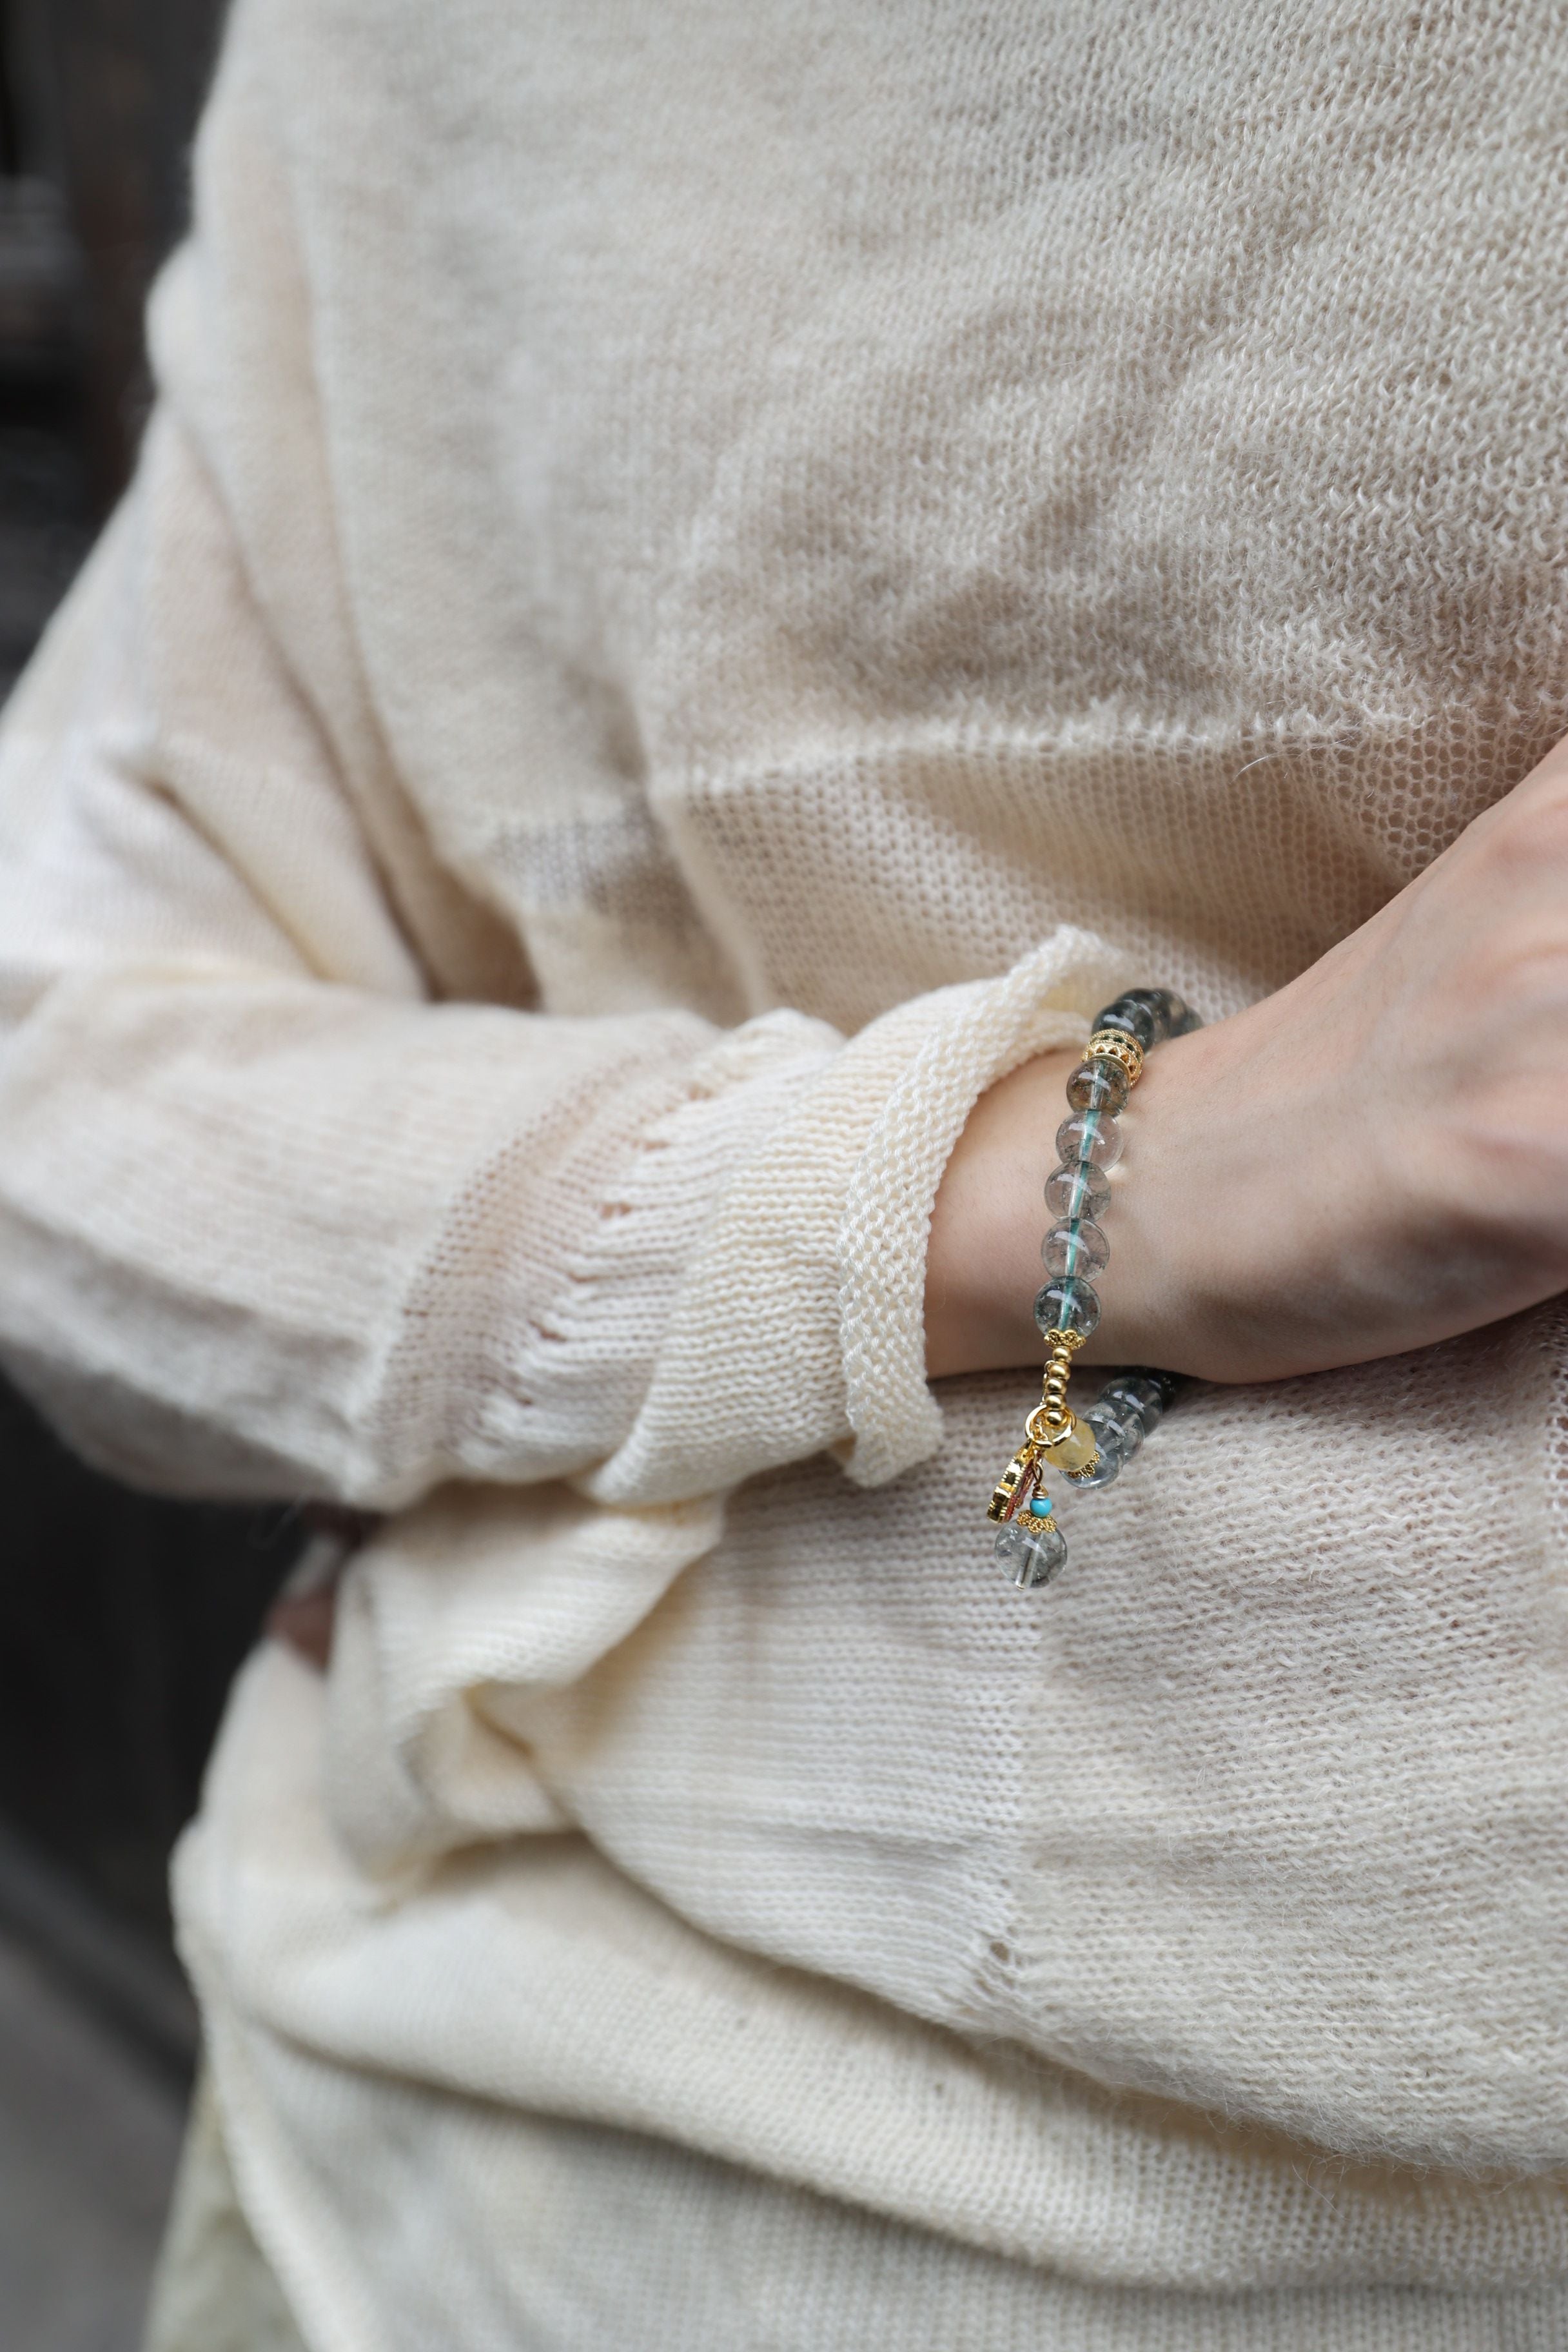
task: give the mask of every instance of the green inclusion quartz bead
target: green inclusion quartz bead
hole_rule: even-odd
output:
[[[1064,1223],[1098,1219],[1110,1201],[1110,1187],[1107,1177],[1092,1162],[1077,1160],[1054,1170],[1044,1187],[1046,1204],[1055,1219]]]
[[[1080,1062],[1068,1077],[1066,1089],[1068,1103],[1077,1110],[1108,1110],[1118,1113],[1125,1107],[1130,1087],[1127,1072],[1118,1061],[1099,1055]]]
[[[1098,1296],[1089,1282],[1078,1276],[1059,1276],[1047,1283],[1037,1295],[1034,1308],[1035,1321],[1043,1336],[1056,1329],[1073,1331],[1087,1340],[1100,1325],[1100,1308]]]
[[[1014,1585],[1024,1590],[1037,1589],[1052,1581],[1065,1564],[1068,1548],[1059,1529],[1021,1518],[1004,1525],[995,1540],[994,1556]]]
[[[1146,1054],[1166,1031],[1162,1020],[1140,992],[1130,992],[1100,1011],[1094,1018],[1092,1031],[1115,1031],[1133,1038]]]
[[[1184,1033],[1187,1025],[1197,1025],[1185,1003],[1175,991],[1157,989],[1135,989],[1128,992],[1118,1003],[1122,1007],[1142,1006],[1153,1020],[1156,1043]]]
[[[1068,1276],[1093,1276],[1102,1272],[1110,1259],[1109,1243],[1098,1223],[1086,1220],[1054,1226],[1046,1235],[1041,1245],[1041,1260],[1048,1275]]]
[[[1060,1125],[1055,1139],[1058,1157],[1064,1163],[1089,1162],[1103,1171],[1109,1171],[1121,1158],[1124,1143],[1118,1117],[1114,1112],[1091,1110],[1077,1112]]]

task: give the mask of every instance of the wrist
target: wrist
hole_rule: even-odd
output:
[[[1195,1330],[1205,1318],[1188,1278],[1201,1265],[1203,1238],[1213,1219],[1183,1213],[1181,1203],[1188,1190],[1179,1171],[1185,1147],[1185,1110],[1201,1067],[1206,1031],[1164,1043],[1146,1059],[1139,1083],[1121,1117],[1124,1155],[1109,1177],[1112,1197],[1103,1221],[1111,1248],[1106,1275],[1095,1284],[1101,1308],[1100,1325],[1080,1352],[1084,1364],[1153,1364],[1182,1372],[1198,1369],[1192,1360]]]
[[[1055,1162],[1054,1136],[1067,1110],[1063,1089],[1081,1050],[1068,1047],[1036,1057],[1003,1078],[977,1101],[950,1159],[934,1206],[928,1246],[925,1304],[928,1376],[1035,1366],[1042,1351],[1032,1305],[1044,1278],[1039,1248],[1048,1218],[1043,1187]],[[1155,1363],[1177,1370],[1199,1370],[1200,1330],[1214,1324],[1190,1291],[1184,1269],[1196,1265],[1198,1235],[1177,1204],[1189,1187],[1169,1183],[1186,1150],[1183,1106],[1201,1076],[1201,1049],[1209,1032],[1163,1044],[1149,1059],[1123,1119],[1126,1158],[1111,1174],[1112,1205],[1106,1217],[1112,1254],[1106,1279],[1097,1283],[1102,1321],[1079,1355],[1082,1363]]]

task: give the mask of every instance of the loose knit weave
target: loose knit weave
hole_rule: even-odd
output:
[[[1563,1510],[1563,1327],[1552,1308],[1403,1360],[1187,1402],[1142,1474],[1078,1512],[1068,1574],[1041,1606],[993,1573],[979,1511],[1020,1412],[1018,1377],[925,1385],[921,1292],[931,1202],[972,1101],[1135,979],[1173,984],[1214,1019],[1286,981],[1371,913],[1568,730],[1566,15],[1558,5],[1080,0],[240,0],[198,155],[196,230],[153,305],[159,404],[136,485],[11,707],[0,768],[0,1340],[8,1367],[94,1459],[185,1493],[332,1496],[389,1514],[348,1577],[330,1678],[269,1647],[243,1674],[176,1887],[240,2201],[312,2352],[772,2350],[1559,2352],[1568,2340],[1568,1610]]]

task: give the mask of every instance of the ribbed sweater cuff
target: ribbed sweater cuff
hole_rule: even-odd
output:
[[[704,1234],[680,1277],[642,1404],[622,1445],[582,1484],[601,1503],[667,1503],[715,1493],[761,1471],[834,1447],[858,1483],[881,1485],[937,1448],[942,1417],[924,1378],[923,1270],[932,1203],[950,1152],[977,1096],[1027,1056],[1079,1037],[1090,1011],[1128,977],[1124,961],[1094,935],[1064,927],[1002,977],[934,992],[894,1010],[830,1052],[820,1025],[779,1013],[735,1033],[696,1074],[691,1098],[661,1123],[636,1174],[636,1208],[653,1228],[689,1222],[689,1200],[706,1186],[712,1205]],[[728,1144],[729,1169],[714,1186],[715,1150]],[[738,1099],[727,1101],[726,1075],[737,1080]]]

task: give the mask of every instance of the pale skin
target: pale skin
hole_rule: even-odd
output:
[[[1128,1147],[1103,1220],[1112,1255],[1099,1288],[1104,1320],[1079,1360],[1150,1363],[1220,1382],[1268,1381],[1400,1353],[1478,1328],[1568,1289],[1568,744],[1562,745],[1369,921],[1285,987],[1234,1017],[1155,1049],[1123,1119]],[[1046,1216],[1041,1192],[1075,1050],[1029,1061],[978,1101],[948,1164],[933,1212],[926,1286],[927,1363],[931,1376],[1040,1363],[1031,1309]]]

